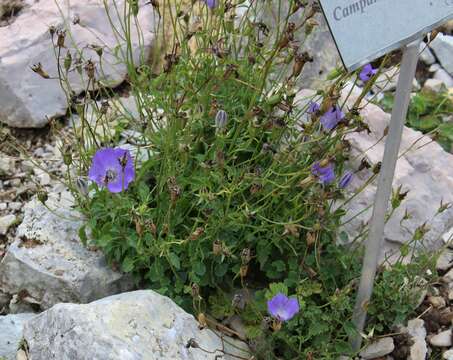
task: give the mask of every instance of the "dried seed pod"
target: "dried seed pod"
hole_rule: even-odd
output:
[[[241,253],[241,260],[243,265],[248,265],[251,260],[251,249],[249,248],[244,248]]]
[[[94,79],[95,77],[95,66],[94,62],[91,61],[93,60],[88,60],[84,67],[84,69],[86,72],[89,79]]]
[[[240,268],[240,276],[241,278],[245,278],[246,277],[248,272],[248,267],[249,269],[248,265],[242,265]]]
[[[223,251],[223,247],[221,242],[219,240],[215,240],[213,244],[213,252],[215,256],[221,255]]]
[[[39,62],[38,64],[34,64],[31,68],[31,70],[39,75],[43,78],[45,79],[49,79],[50,77],[46,71],[42,68],[42,64]]]
[[[200,227],[199,227],[190,235],[189,239],[193,241],[197,240],[204,232],[204,228]]]
[[[57,33],[57,47],[62,48],[66,47],[65,46],[65,41],[66,31],[64,30],[58,30]]]
[[[198,323],[199,321],[199,328],[200,330],[206,328],[208,324],[207,325],[207,320],[205,314],[203,313],[199,313],[197,317]]]
[[[191,289],[191,293],[193,298],[197,298],[198,299],[200,297],[199,292],[200,288],[199,290],[199,285],[195,283],[193,285],[192,283]]]

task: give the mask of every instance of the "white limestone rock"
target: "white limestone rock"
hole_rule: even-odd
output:
[[[38,304],[44,309],[48,308],[59,302],[89,302],[103,297],[132,289],[133,285],[130,277],[114,271],[109,268],[103,255],[98,251],[90,251],[81,244],[78,235],[78,231],[83,222],[80,214],[69,207],[67,201],[51,196],[46,203],[53,212],[44,207],[38,200],[34,199],[26,205],[23,221],[17,230],[17,238],[10,246],[0,265],[0,290],[9,294],[16,294],[25,290],[29,296],[30,300]]]
[[[451,230],[453,222],[453,208],[451,207],[437,215],[441,203],[446,204],[453,201],[453,193],[447,189],[453,189],[453,155],[445,152],[439,144],[421,133],[405,126],[403,133],[399,159],[397,163],[393,185],[394,190],[401,185],[403,191],[409,191],[405,199],[386,224],[384,236],[388,247],[392,242],[396,245],[405,243],[411,240],[416,229],[426,222],[429,229],[423,239],[423,244],[430,250],[440,249],[443,245],[442,237]],[[357,170],[363,157],[373,166],[382,161],[385,143],[381,140],[390,120],[391,116],[374,104],[368,104],[360,113],[371,131],[370,135],[365,132],[351,134],[347,138],[352,147],[351,156],[351,166]],[[351,240],[360,233],[371,217],[372,207],[364,211],[368,207],[373,204],[376,190],[376,180],[367,187],[347,205],[347,215],[343,218],[345,222],[352,219],[343,227]],[[348,189],[352,192],[359,188],[372,174],[370,170],[361,170],[355,177]],[[404,227],[400,224],[407,210],[411,218],[403,221]],[[350,107],[358,92],[354,91],[348,103]],[[349,90],[347,86],[345,93]]]
[[[433,346],[438,347],[449,347],[453,345],[452,330],[453,329],[449,329],[441,332],[440,333],[433,336],[429,339],[430,344]]]
[[[12,214],[8,214],[10,215],[7,215],[0,217],[0,235],[6,235],[6,234],[11,226],[16,222],[16,216]]]
[[[0,28],[0,97],[0,121],[14,127],[41,127],[48,123],[48,119],[64,115],[67,108],[67,101],[58,81],[56,60],[49,32],[49,26],[63,29],[65,23],[68,28],[65,44],[66,48],[62,49],[61,58],[65,57],[68,50],[76,61],[76,48],[83,49],[84,60],[92,59],[96,65],[96,78],[105,86],[113,87],[123,82],[128,70],[121,57],[122,51],[115,51],[126,46],[124,42],[118,44],[116,36],[109,23],[108,17],[102,1],[94,0],[84,0],[55,2],[54,0],[42,0],[38,1],[29,1],[30,5],[20,12],[13,23]],[[135,24],[131,24],[132,34],[131,38],[134,62],[138,65],[142,59],[147,59],[155,38],[155,24],[158,18],[148,1],[139,0],[140,8],[137,18],[142,31],[143,38],[138,37]],[[77,94],[86,89],[87,79],[85,72],[81,76],[74,70],[68,73],[72,89]],[[116,29],[121,29],[113,0],[106,0],[110,15]],[[44,79],[31,70],[32,66],[39,63],[52,79]],[[102,64],[102,73],[99,64],[99,57],[93,49],[88,47],[93,44],[103,47]],[[125,0],[115,0],[115,4],[122,15]],[[138,46],[141,42],[143,47]]]
[[[377,340],[366,346],[360,353],[360,357],[363,359],[373,359],[382,357],[391,353],[395,349],[393,338],[389,337],[385,337]]]
[[[149,290],[143,290],[113,296],[84,305],[66,304],[58,304],[30,321],[25,325],[24,336],[29,348],[29,360],[55,359],[64,360],[99,360],[108,358],[110,360],[183,360],[213,360],[216,355],[223,355],[219,350],[224,344],[226,352],[248,358],[248,348],[244,343],[225,337],[223,342],[220,336],[209,329],[199,330],[197,321],[168,298]],[[191,338],[201,347],[195,348],[186,346]],[[223,356],[220,358],[233,360],[233,356]],[[210,351],[211,353],[204,352],[200,348]]]
[[[24,313],[22,314],[0,316],[0,359],[11,360],[16,360],[16,353],[23,334],[23,326],[25,322],[33,318],[35,314]]]
[[[445,35],[440,32],[436,37],[430,44],[430,46],[433,50],[440,63],[443,67],[449,74],[453,76],[453,36],[449,35]]]
[[[431,65],[435,63],[436,62],[436,58],[435,57],[431,51],[429,47],[425,42],[422,42],[420,45],[420,60],[421,60],[427,65]]]

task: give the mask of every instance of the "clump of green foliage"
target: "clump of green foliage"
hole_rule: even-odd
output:
[[[453,152],[453,122],[444,122],[444,119],[453,113],[453,102],[446,89],[439,92],[434,92],[428,89],[424,89],[411,98],[407,120],[407,126],[411,127],[424,133],[432,136],[447,152]],[[381,101],[381,105],[385,111],[390,111],[393,105],[394,96],[388,92]]]
[[[87,224],[80,231],[80,238],[102,249],[111,264],[125,272],[134,274],[140,283],[170,297],[183,307],[198,314],[200,321],[217,322],[238,314],[245,326],[246,336],[260,359],[299,358],[333,359],[351,352],[347,338],[355,333],[351,318],[361,253],[359,248],[336,245],[337,231],[345,212],[340,205],[345,197],[338,180],[344,172],[349,149],[344,135],[367,128],[359,115],[361,101],[372,85],[371,79],[351,109],[340,98],[341,89],[352,76],[336,69],[330,76],[331,84],[308,99],[298,99],[296,81],[311,54],[300,53],[294,39],[302,32],[308,36],[316,24],[313,20],[317,8],[300,1],[289,1],[288,7],[280,2],[278,22],[271,33],[264,22],[253,21],[264,4],[256,2],[246,6],[243,1],[220,1],[213,10],[203,6],[169,8],[162,16],[175,31],[160,71],[154,71],[156,63],[134,68],[127,57],[120,60],[128,63],[130,91],[138,108],[138,118],[126,113],[115,135],[104,132],[101,137],[86,119],[88,105],[95,107],[96,125],[106,120],[105,107],[97,108],[95,99],[110,93],[99,86],[78,99],[68,96],[84,125],[75,132],[78,156],[68,157],[69,148],[64,148],[68,166],[76,166],[79,175],[86,175],[93,155],[99,148],[116,146],[122,131],[129,129],[139,134],[135,166],[137,178],[125,192],[113,194],[91,183],[89,194],[81,190],[77,178],[71,185],[80,209],[87,216]],[[413,294],[416,270],[404,267],[382,272],[376,291],[377,302],[369,305],[372,317],[367,330],[376,328],[382,331],[414,310],[407,294]],[[278,293],[296,296],[301,306],[298,316],[278,329],[269,324],[266,302]],[[321,116],[336,105],[346,113],[334,131],[325,131],[320,122]],[[336,181],[323,184],[312,170],[315,163],[334,166]],[[318,112],[307,114],[308,100],[318,101],[320,108]],[[96,84],[93,68],[97,64],[90,60],[91,81]],[[245,13],[239,22],[234,13],[243,7]],[[135,8],[123,14],[126,19],[133,19]],[[292,64],[288,73],[281,64]],[[125,25],[125,39],[130,35]]]

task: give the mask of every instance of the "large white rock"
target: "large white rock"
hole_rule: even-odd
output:
[[[35,314],[24,313],[14,315],[0,316],[0,359],[12,360],[16,360],[16,353],[23,334],[23,326],[25,322],[29,320],[35,316]]]
[[[389,354],[395,349],[393,338],[389,337],[385,337],[377,340],[366,346],[360,353],[361,359],[375,359]]]
[[[385,242],[381,253],[385,255],[397,254],[401,244],[411,241],[415,230],[426,222],[429,229],[424,238],[424,244],[429,249],[438,249],[442,247],[453,226],[453,206],[439,214],[437,213],[440,207],[441,201],[446,204],[453,201],[453,166],[453,155],[444,151],[441,146],[430,138],[415,130],[405,127],[403,133],[400,157],[397,163],[393,187],[395,189],[402,184],[402,191],[410,190],[405,199],[386,224],[384,235]],[[351,142],[350,166],[357,170],[363,157],[373,166],[382,161],[385,143],[382,139],[384,132],[390,121],[391,116],[374,104],[369,103],[360,113],[372,132],[368,135],[365,131],[348,135],[347,139]],[[363,232],[370,220],[376,191],[376,181],[374,181],[345,205],[347,213],[342,220],[347,223],[343,228],[350,241]],[[363,170],[356,174],[347,189],[351,194],[361,188],[372,175],[371,170]],[[296,95],[295,104],[302,109],[315,96],[315,92],[311,90],[302,90]],[[356,87],[347,102],[347,106],[351,107],[361,90]],[[411,217],[400,224],[407,210]],[[350,89],[350,84],[343,90],[343,95],[348,94]],[[339,201],[338,206],[343,204]]]
[[[436,59],[432,53],[430,49],[425,42],[421,42],[420,47],[420,59],[427,65],[431,65],[435,63],[436,61]]]
[[[441,64],[448,73],[453,76],[453,36],[449,35],[445,35],[441,33],[439,33],[434,40],[430,43],[430,47],[433,49],[435,54],[439,60]]]
[[[441,213],[438,213],[441,203],[446,204],[453,201],[453,155],[445,152],[439,144],[421,133],[405,126],[403,133],[402,141],[393,184],[394,189],[401,185],[403,191],[409,191],[405,199],[386,224],[384,238],[389,242],[400,244],[405,243],[411,240],[416,229],[425,223],[429,228],[423,239],[423,244],[429,249],[439,249],[443,244],[442,236],[450,230],[453,224],[453,208],[451,207]],[[383,140],[385,130],[389,124],[391,116],[375,105],[369,104],[360,112],[371,131],[370,135],[365,132],[351,134],[347,137],[352,146],[351,157],[352,166],[357,169],[363,157],[373,166],[382,161],[385,144]],[[347,206],[348,214],[344,217],[344,221],[352,220],[346,224],[345,228],[351,239],[361,232],[370,219],[376,190],[376,181],[374,181],[352,200]],[[363,170],[357,174],[349,189],[354,192],[366,182],[372,174],[370,170]],[[406,212],[410,215],[409,219],[402,221]],[[352,101],[358,92],[353,92]]]
[[[78,231],[83,222],[80,214],[69,207],[70,203],[51,198],[46,203],[53,212],[44,207],[38,200],[34,199],[25,206],[25,212],[23,221],[17,230],[17,238],[10,246],[0,265],[0,290],[9,294],[15,294],[26,291],[29,301],[40,304],[41,308],[48,308],[59,302],[89,302],[103,297],[132,289],[133,283],[129,277],[112,270],[107,266],[104,256],[98,251],[90,251],[81,244],[78,235]]]
[[[96,64],[96,77],[106,86],[116,86],[123,81],[127,72],[122,53],[126,46],[122,39],[119,44],[110,24],[102,1],[98,0],[57,1],[51,0],[41,0],[39,1],[29,1],[30,5],[21,11],[13,23],[0,29],[0,121],[15,127],[41,127],[48,123],[48,118],[64,115],[67,107],[67,100],[57,78],[57,67],[55,54],[49,31],[51,25],[60,28],[68,27],[65,44],[66,48],[62,49],[61,58],[70,50],[74,62],[76,58],[76,48],[82,50],[85,61],[91,58]],[[131,38],[134,62],[138,65],[142,56],[147,59],[155,37],[154,25],[157,18],[151,5],[145,5],[146,1],[139,0],[140,8],[137,19],[142,31],[143,38],[138,37],[135,24],[131,24],[132,34]],[[86,88],[87,78],[84,71],[81,77],[77,71],[69,71],[69,80],[76,95]],[[121,15],[125,0],[106,0],[110,16],[115,27],[122,32],[119,18],[113,4],[115,3]],[[43,69],[54,79],[44,79],[33,72],[30,67],[41,62]],[[88,47],[93,44],[103,47],[102,63],[103,71],[100,71],[99,58],[95,51]]]
[[[150,290],[143,290],[113,296],[85,305],[59,304],[28,322],[25,327],[24,336],[29,348],[29,360],[55,359],[64,360],[144,360],[212,360],[223,353],[218,350],[224,348],[226,352],[248,358],[247,345],[226,337],[223,342],[219,335],[208,329],[199,330],[197,322],[193,316],[187,313],[169,299]],[[187,344],[192,338],[201,348],[187,348]],[[234,359],[230,356],[222,356],[221,359]]]
[[[428,350],[427,345],[425,339],[427,334],[426,330],[424,326],[424,320],[420,319],[413,319],[408,322],[407,327],[405,331],[410,335],[413,343],[410,348],[410,352],[408,360],[425,360]]]

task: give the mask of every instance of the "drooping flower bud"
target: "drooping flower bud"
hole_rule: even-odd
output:
[[[216,115],[215,118],[215,124],[217,131],[221,131],[221,132],[225,130],[228,121],[228,117],[227,113],[223,110],[219,110]]]

